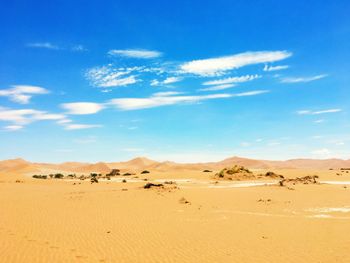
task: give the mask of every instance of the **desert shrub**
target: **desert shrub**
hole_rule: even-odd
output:
[[[147,174],[151,172],[147,170],[146,170],[145,170],[140,173],[142,174]]]
[[[96,176],[93,176],[93,178],[92,176],[90,180],[91,184],[96,183],[98,183],[98,178],[97,180]]]
[[[63,179],[64,177],[64,175],[60,173],[58,173],[54,175],[54,178],[57,179]]]
[[[202,171],[206,173],[213,172],[210,170],[205,169],[205,170]]]
[[[151,183],[147,183],[146,186],[145,184],[143,188],[145,189],[149,189],[153,187],[163,187],[163,184],[157,184]]]
[[[32,177],[36,179],[47,179],[47,175],[33,175]]]

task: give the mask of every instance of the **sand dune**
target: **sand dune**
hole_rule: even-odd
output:
[[[0,173],[15,173],[22,174],[45,173],[53,173],[57,172],[72,173],[90,173],[94,172],[99,173],[107,173],[112,169],[120,169],[124,171],[139,172],[143,170],[149,170],[162,172],[167,171],[185,171],[190,170],[197,171],[205,169],[217,170],[235,165],[239,165],[244,166],[250,169],[315,169],[319,170],[338,169],[348,167],[350,167],[350,160],[332,159],[319,160],[313,159],[297,159],[282,161],[258,160],[236,157],[228,158],[220,162],[202,163],[191,163],[185,164],[168,161],[164,162],[159,162],[143,157],[139,157],[129,161],[105,163],[104,162],[94,163],[67,162],[59,164],[39,163],[33,163],[20,159],[16,159],[0,161]]]

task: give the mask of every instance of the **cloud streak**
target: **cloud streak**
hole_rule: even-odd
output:
[[[303,110],[298,111],[297,114],[302,115],[317,115],[321,114],[334,113],[340,112],[343,110],[338,108],[337,108],[335,109],[329,109],[317,111]]]
[[[327,74],[322,74],[318,75],[309,77],[290,77],[282,78],[281,81],[283,83],[300,83],[311,82],[317,80],[319,80],[328,76]]]
[[[93,124],[68,124],[64,126],[64,129],[67,130],[80,130],[85,129],[98,128],[102,127],[101,125]]]
[[[248,75],[236,77],[231,77],[217,80],[209,81],[202,83],[204,85],[219,85],[228,84],[241,83],[251,81],[255,79],[261,78],[261,76],[256,74],[257,75]]]
[[[151,108],[178,104],[189,103],[194,103],[203,101],[208,100],[217,99],[221,99],[235,97],[252,96],[262,94],[270,91],[264,90],[256,90],[258,91],[253,91],[234,94],[226,94],[228,93],[205,95],[179,96],[164,96],[154,95],[150,97],[146,98],[127,98],[113,99],[108,102],[108,104],[117,108],[121,110],[135,110]]]
[[[162,53],[158,51],[141,49],[127,49],[121,50],[119,49],[109,50],[108,54],[112,56],[118,56],[131,58],[144,59],[148,59],[157,58],[163,55],[162,54]]]
[[[14,123],[18,125],[23,125],[31,123],[36,121],[51,120],[60,120],[66,118],[66,116],[62,114],[52,114],[45,111],[40,111],[32,109],[22,109],[18,110],[2,109],[4,110],[0,110],[0,121],[5,121]]]
[[[180,77],[176,77],[172,76],[174,77],[167,77],[165,80],[161,81],[160,81],[156,79],[152,80],[150,85],[153,86],[158,86],[170,84],[178,82],[182,80],[184,78]]]
[[[61,49],[58,46],[53,44],[49,42],[37,42],[33,43],[29,43],[25,46],[35,48],[39,48],[55,50]]]
[[[49,93],[50,92],[46,89],[41,87],[36,86],[24,85],[13,85],[11,89],[0,90],[0,96],[4,96],[8,97],[11,101],[22,104],[28,104],[33,96],[34,95],[40,95]]]
[[[272,66],[265,65],[263,70],[266,72],[276,71],[283,70],[289,68],[289,66],[288,65],[284,65]]]
[[[66,114],[75,115],[81,115],[94,114],[104,109],[104,106],[101,104],[89,102],[78,102],[76,103],[67,103],[61,104],[61,107],[67,111]]]
[[[236,54],[234,55],[215,58],[196,60],[184,63],[180,67],[181,71],[202,76],[210,76],[221,75],[227,71],[239,68],[250,65],[279,61],[290,57],[293,53],[286,51],[259,51],[257,52],[248,52]]]

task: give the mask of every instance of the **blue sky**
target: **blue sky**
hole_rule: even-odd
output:
[[[125,160],[137,156],[146,156],[159,160],[171,160],[183,162],[214,161],[234,155],[261,159],[316,158],[350,158],[350,91],[349,86],[350,54],[349,50],[350,36],[350,3],[345,1],[253,1],[218,1],[7,1],[0,4],[0,159],[20,157],[33,161],[58,162],[70,160],[83,161],[108,161]]]

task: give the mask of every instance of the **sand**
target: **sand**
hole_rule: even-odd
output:
[[[254,181],[244,182],[220,182],[216,184],[210,179],[208,174],[197,171],[172,171],[147,174],[126,183],[119,181],[101,181],[97,184],[92,184],[88,181],[58,180],[42,180],[14,174],[0,174],[0,262],[174,262],[300,262],[350,262],[350,186],[344,188],[345,183],[350,181],[350,174],[337,175],[338,171],[327,171],[286,169],[275,172],[292,177],[318,174],[321,181],[339,182],[339,184],[294,185],[293,190],[273,185],[254,185]],[[177,181],[177,190],[171,184],[164,189],[153,188],[147,189],[141,188],[145,183],[141,178],[148,178],[150,182]]]

